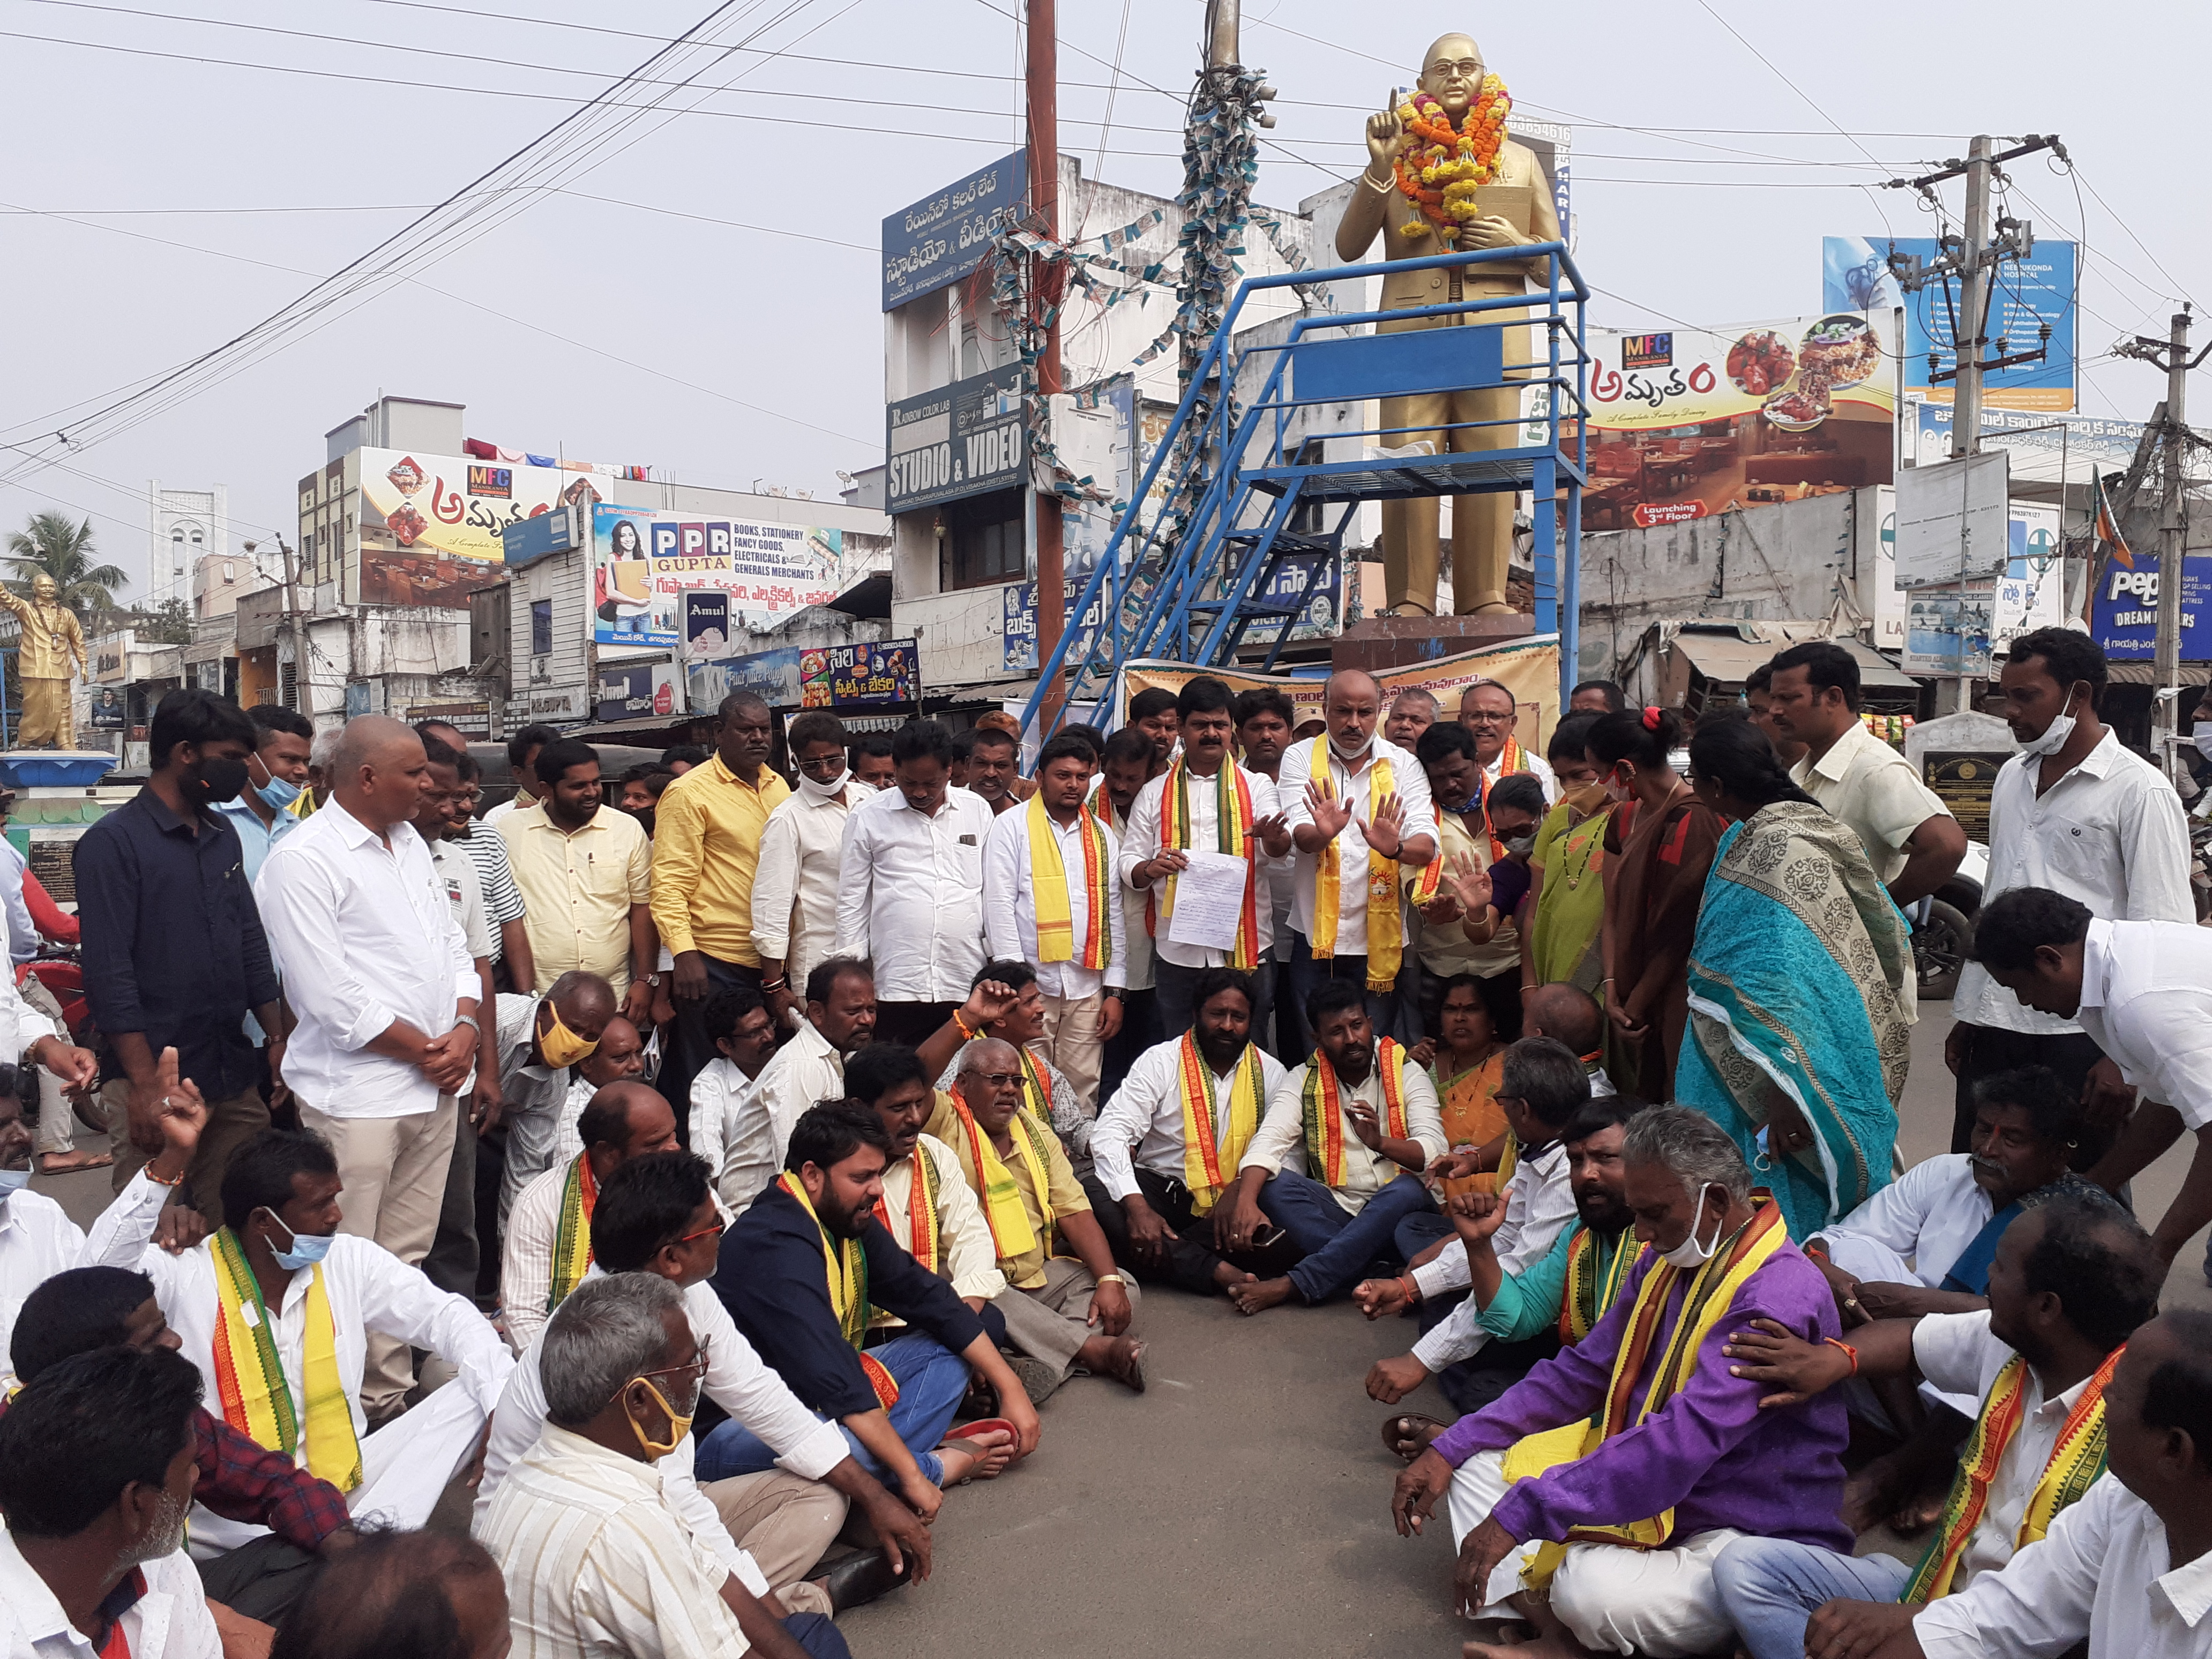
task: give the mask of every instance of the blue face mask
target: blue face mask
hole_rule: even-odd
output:
[[[300,1235],[294,1232],[291,1250],[276,1249],[271,1243],[272,1255],[277,1265],[287,1273],[319,1263],[326,1257],[333,1241],[331,1236]],[[285,1225],[274,1212],[264,1208],[262,1212],[268,1215],[281,1226]]]
[[[301,793],[301,787],[286,780],[272,777],[270,781],[258,787],[258,793],[262,799],[273,809],[281,811],[288,808]]]
[[[3,1203],[8,1197],[27,1187],[32,1173],[29,1167],[20,1170],[0,1169],[0,1203]]]

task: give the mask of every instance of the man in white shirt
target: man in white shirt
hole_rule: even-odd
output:
[[[736,1570],[700,1548],[674,1501],[661,1463],[686,1440],[710,1358],[692,1331],[683,1292],[670,1279],[643,1273],[592,1279],[571,1297],[545,1330],[540,1356],[547,1424],[532,1448],[513,1465],[476,1529],[506,1576],[515,1659],[610,1652],[639,1659],[757,1651],[771,1659],[844,1659],[849,1651],[826,1616],[785,1612],[747,1557]]]
[[[495,1054],[500,1079],[502,1118],[507,1127],[501,1193],[502,1222],[524,1187],[556,1163],[560,1112],[568,1091],[570,1068],[593,1055],[608,1024],[620,1014],[613,987],[594,974],[573,970],[562,975],[543,995],[499,994],[496,1002]]]
[[[1558,780],[1546,757],[1522,745],[1514,733],[1521,714],[1510,689],[1498,682],[1486,679],[1475,682],[1462,693],[1459,722],[1473,733],[1486,787],[1514,772],[1528,772],[1542,783],[1547,805],[1557,804]]]
[[[793,1029],[799,1018],[799,993],[816,963],[836,953],[840,869],[843,834],[850,811],[875,792],[853,778],[847,767],[847,735],[842,722],[825,709],[804,712],[790,726],[787,743],[799,775],[797,792],[770,811],[762,835],[751,902],[752,937],[761,958],[762,984],[778,1028]]]
[[[1298,1063],[1303,1054],[1295,1013],[1284,1003],[1279,1011],[1277,991],[1288,957],[1291,935],[1291,914],[1296,886],[1296,857],[1267,859],[1264,871],[1272,944],[1262,965],[1255,976],[1258,1002],[1254,1027],[1258,1042],[1287,1063]],[[1297,716],[1289,698],[1271,685],[1241,691],[1231,704],[1242,767],[1274,785]]]
[[[0,1504],[9,1524],[0,1534],[0,1651],[13,1659],[221,1659],[223,1646],[192,1564],[181,1549],[198,1469],[194,1421],[201,1395],[199,1375],[171,1351],[109,1348],[62,1360],[20,1392],[0,1422]]]
[[[2087,633],[2051,627],[2015,638],[2001,674],[2012,732],[2023,749],[2000,768],[1992,787],[1984,905],[2014,888],[2033,886],[2060,891],[2104,920],[2195,922],[2185,817],[2172,786],[2154,766],[2124,749],[2097,715],[2108,672],[2103,652]],[[2118,1072],[2077,1023],[2024,1006],[1976,962],[1964,968],[1953,1004],[1954,1026],[1945,1041],[1945,1060],[1958,1079],[1952,1151],[1966,1151],[1972,1125],[1972,1084],[1991,1072],[2045,1064],[2082,1096],[2093,1119],[2076,1168],[2086,1170],[2107,1149],[2132,1104]]]
[[[1745,1536],[1727,1546],[1714,1563],[1717,1587],[1752,1659],[1800,1659],[1811,1644],[1806,1620],[1814,1613],[1827,1641],[1849,1627],[1869,1650],[1909,1629],[1917,1610],[2004,1569],[2019,1547],[2044,1534],[2057,1508],[2078,1498],[2095,1473],[2094,1443],[2109,1421],[2095,1416],[2121,1347],[2155,1314],[2162,1270],[2139,1225],[2116,1207],[2065,1199],[2028,1212],[2004,1235],[1990,1278],[1990,1305],[1981,1311],[1876,1322],[1849,1332],[1850,1354],[1832,1345],[1804,1342],[1768,1320],[1733,1336],[1729,1353],[1745,1361],[1738,1375],[1781,1384],[1784,1399],[1816,1393],[1852,1377],[1922,1377],[1946,1395],[1966,1396],[1980,1419],[1954,1475],[1953,1498],[1918,1566],[1879,1553],[1856,1559],[1800,1541]],[[1910,1447],[1875,1462],[1862,1474],[1863,1511],[1881,1516],[1905,1500],[1921,1476]],[[2086,1449],[2088,1457],[2078,1483],[2067,1480],[2056,1461]],[[1977,1449],[1995,1466],[1978,1478],[1970,1462]],[[1978,1478],[1983,1484],[1969,1524],[1966,1506]]]
[[[330,1142],[343,1180],[343,1231],[374,1241],[402,1263],[420,1263],[434,1241],[456,1127],[458,1095],[471,1073],[481,1040],[477,970],[425,844],[412,825],[429,772],[422,741],[401,722],[365,715],[348,724],[331,764],[332,798],[269,854],[254,894],[296,1023],[287,1041],[283,1078],[298,1099],[301,1123]],[[380,1343],[368,1390],[374,1414],[389,1414],[412,1383],[411,1363],[404,1349]]]
[[[1278,781],[1278,794],[1296,847],[1297,871],[1288,994],[1301,1008],[1322,981],[1342,978],[1366,987],[1370,1014],[1377,1031],[1392,1035],[1396,1030],[1396,983],[1405,950],[1397,886],[1400,866],[1423,866],[1437,853],[1430,786],[1416,757],[1376,734],[1382,694],[1373,677],[1355,669],[1333,674],[1325,689],[1325,733],[1286,751]]]
[[[2170,1262],[2190,1237],[2212,1220],[2212,932],[2170,921],[2114,921],[2093,917],[2087,907],[2057,891],[2014,889],[1985,908],[1977,921],[1977,958],[1996,984],[2043,1015],[2074,1018],[2140,1100],[2121,1137],[2088,1175],[2098,1184],[2115,1191],[2190,1130],[2197,1143],[2185,1183],[2152,1236],[2161,1257]]]
[[[684,1312],[706,1357],[703,1393],[775,1450],[781,1467],[699,1486],[693,1469],[696,1440],[688,1434],[661,1465],[664,1488],[692,1539],[709,1555],[741,1577],[755,1573],[793,1610],[832,1613],[900,1577],[907,1551],[914,1553],[917,1577],[927,1577],[930,1540],[924,1522],[854,1462],[842,1433],[809,1412],[744,1338],[707,1282],[715,1269],[723,1229],[705,1166],[695,1155],[670,1151],[630,1158],[602,1184],[592,1218],[592,1278],[645,1272],[667,1280],[683,1291]],[[538,1441],[546,1418],[541,1333],[522,1354],[494,1416],[474,1510],[481,1524],[509,1469]],[[884,1543],[811,1582],[807,1577],[845,1521],[848,1500],[860,1509]]]
[[[1391,1255],[1393,1233],[1406,1216],[1435,1207],[1420,1173],[1449,1150],[1435,1091],[1427,1073],[1389,1038],[1376,1039],[1360,988],[1332,981],[1316,992],[1305,1012],[1318,1046],[1307,1064],[1288,1074],[1270,1097],[1266,1116],[1243,1156],[1230,1206],[1230,1243],[1246,1249],[1261,1227],[1279,1226],[1303,1257],[1286,1276],[1231,1285],[1230,1293],[1242,1312],[1255,1314],[1296,1295],[1310,1305],[1352,1287],[1376,1258]]]
[[[422,1526],[453,1475],[471,1458],[514,1361],[491,1326],[465,1298],[438,1291],[419,1272],[368,1239],[339,1232],[341,1178],[331,1148],[313,1134],[270,1129],[242,1146],[224,1176],[227,1224],[195,1248],[175,1256],[149,1247],[134,1267],[153,1281],[156,1300],[207,1387],[207,1404],[238,1430],[343,1490],[356,1521],[378,1516],[398,1526]],[[371,1337],[439,1355],[456,1370],[454,1379],[372,1434],[366,1404]],[[202,1506],[194,1514],[191,1537],[196,1555],[220,1554],[268,1535],[265,1528],[216,1516]]]
[[[1516,1139],[1516,1162],[1501,1194],[1503,1219],[1491,1224],[1486,1237],[1502,1274],[1516,1277],[1543,1259],[1577,1214],[1570,1158],[1559,1133],[1590,1099],[1588,1080],[1573,1051],[1554,1039],[1528,1036],[1506,1050],[1496,1099]],[[1358,1300],[1370,1319],[1419,1302],[1423,1334],[1407,1355],[1378,1362],[1372,1374],[1394,1386],[1400,1398],[1430,1376],[1462,1414],[1474,1413],[1496,1400],[1547,1352],[1542,1340],[1507,1344],[1491,1352],[1492,1333],[1480,1322],[1483,1308],[1467,1291],[1473,1282],[1468,1246],[1456,1236],[1445,1240],[1440,1251],[1396,1280],[1370,1280],[1359,1287]],[[1447,1159],[1435,1171],[1446,1176],[1473,1173]]]
[[[583,1146],[574,1158],[542,1172],[518,1197],[505,1228],[501,1288],[508,1341],[519,1352],[529,1346],[564,1296],[572,1290],[592,1260],[591,1231],[599,1191],[617,1170],[635,1158],[678,1148],[675,1119],[667,1102],[648,1086],[631,1081],[599,1089],[579,1118],[578,1132]]]
[[[1210,1296],[1255,1276],[1230,1259],[1227,1191],[1285,1073],[1276,1061],[1250,1041],[1252,993],[1249,978],[1226,967],[1202,969],[1195,987],[1197,1022],[1182,1038],[1157,1045],[1140,1055],[1095,1123],[1090,1145],[1095,1167],[1082,1183],[1117,1261],[1136,1270],[1140,1278]]]
[[[1091,779],[1090,748],[1079,738],[1063,733],[1047,742],[1037,760],[1036,793],[999,815],[986,840],[983,871],[986,931],[991,956],[1032,964],[1042,1000],[1043,1026],[1037,1048],[1071,1080],[1087,1116],[1095,1114],[1104,1043],[1120,1032],[1127,953],[1117,866],[1122,849],[1119,836],[1085,802]]]
[[[1768,695],[1771,720],[1780,732],[1805,744],[1806,753],[1791,769],[1790,778],[1858,836],[1879,878],[1900,908],[1936,891],[1954,873],[1967,848],[1965,832],[1901,752],[1868,731],[1859,714],[1861,678],[1857,660],[1841,645],[1823,639],[1795,645],[1772,659]]]
[[[882,1039],[921,1045],[949,1018],[985,957],[982,890],[982,845],[995,819],[990,807],[970,792],[950,787],[951,738],[941,723],[925,720],[903,726],[894,736],[895,787],[860,804],[847,821],[841,853],[837,949],[840,955],[873,960]]]
[[[1289,832],[1273,781],[1235,765],[1229,754],[1235,731],[1229,687],[1217,678],[1201,675],[1188,682],[1176,698],[1182,738],[1182,751],[1161,776],[1147,783],[1136,799],[1119,859],[1121,880],[1148,899],[1163,1036],[1176,1038],[1190,1027],[1194,1016],[1193,988],[1201,969],[1219,965],[1255,974],[1275,944],[1265,863],[1291,854]],[[1182,872],[1190,868],[1193,854],[1243,860],[1243,911],[1245,918],[1229,948],[1178,939],[1174,918]]]
[[[2043,1540],[2025,1547],[2002,1572],[1984,1575],[1963,1592],[1939,1600],[1916,1614],[1906,1639],[1883,1646],[1879,1659],[1988,1659],[1999,1655],[2050,1659],[2086,1642],[2091,1659],[2206,1659],[2212,1655],[2212,1455],[2206,1401],[2212,1400],[2212,1317],[2201,1310],[2175,1310],[2141,1328],[2130,1342],[2106,1391],[2108,1470],[2083,1499],[2063,1512]],[[1814,1659],[1839,1659],[1841,1644],[1808,1646]],[[1824,1634],[1825,1608],[1808,1636]]]
[[[741,1129],[758,1083],[778,1047],[775,1019],[761,993],[742,985],[715,993],[702,1014],[703,1030],[716,1050],[716,1058],[697,1073],[691,1084],[688,1118],[688,1147],[719,1175],[730,1146]]]
[[[1125,983],[1121,1028],[1116,1038],[1104,1045],[1098,1098],[1103,1101],[1114,1096],[1135,1058],[1160,1040],[1161,1028],[1158,1005],[1156,949],[1146,921],[1149,896],[1132,890],[1117,875],[1115,885],[1122,919]],[[1152,775],[1151,738],[1133,725],[1118,729],[1105,742],[1098,781],[1089,799],[1092,811],[1124,845],[1135,799]]]

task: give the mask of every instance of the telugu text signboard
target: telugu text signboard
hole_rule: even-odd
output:
[[[2075,370],[2076,247],[2072,242],[2038,240],[2026,259],[2008,259],[1997,268],[1993,313],[1987,326],[1990,357],[2044,349],[2045,360],[1992,371],[1984,378],[1984,408],[2045,411],[2070,411],[2075,405]],[[1929,263],[1943,252],[1933,237],[1826,237],[1822,242],[1823,305],[1838,309],[1901,309],[1905,317],[1904,369],[1907,393],[1948,404],[1954,397],[1954,383],[1930,384],[1931,353],[1936,370],[1955,371],[1952,314],[1963,298],[1960,284],[1954,278],[1948,298],[1940,279],[1905,295],[1887,264],[1891,250]],[[2052,331],[2046,343],[2039,331],[2047,324]]]
[[[726,593],[728,623],[763,629],[809,606],[828,604],[836,598],[843,532],[836,529],[762,520],[707,520],[689,514],[603,506],[595,507],[588,593],[595,642],[601,647],[667,649],[678,644],[683,594],[702,589]]]
[[[2111,659],[2148,659],[2154,657],[2160,576],[2156,560],[2138,553],[2134,569],[2110,560],[2099,577],[2092,601],[2090,623],[2092,635]],[[2203,554],[2185,553],[2180,612],[2179,660],[2186,662],[2212,661],[2212,554]]]
[[[714,710],[732,691],[751,691],[778,709],[825,708],[840,712],[870,713],[914,706],[917,695],[919,648],[916,640],[908,638],[822,647],[792,647],[714,660],[696,660],[689,665],[687,679],[694,710]]]
[[[1019,365],[1011,365],[887,405],[886,511],[893,514],[1020,484],[1027,476],[1028,443],[1023,406],[1024,374]]]
[[[468,592],[497,578],[505,556],[502,532],[507,526],[550,513],[574,478],[559,468],[495,465],[422,453],[364,448],[356,453],[359,471],[359,602],[465,607]]]
[[[1019,215],[1026,191],[1026,152],[1018,150],[962,179],[943,191],[884,218],[882,242],[883,277],[882,309],[887,311],[963,276],[982,262],[994,239]]]

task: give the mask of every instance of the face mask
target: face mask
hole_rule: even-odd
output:
[[[648,840],[654,835],[656,808],[647,807],[632,810],[630,815],[637,821]]]
[[[0,1204],[4,1204],[9,1196],[27,1188],[32,1173],[29,1167],[20,1170],[0,1169]]]
[[[595,1052],[599,1045],[597,1040],[586,1040],[568,1029],[562,1021],[556,1009],[550,1002],[544,1005],[550,1019],[550,1026],[539,1034],[538,1040],[539,1050],[546,1063],[559,1070],[575,1065]]]
[[[281,811],[289,808],[301,793],[300,786],[286,780],[272,777],[269,782],[258,787],[258,793],[264,802],[274,809]]]
[[[326,1257],[333,1242],[332,1237],[301,1235],[292,1232],[292,1248],[289,1250],[277,1249],[271,1244],[272,1255],[277,1265],[284,1271],[292,1272],[319,1263]],[[264,1208],[262,1213],[267,1214],[281,1226],[284,1225],[280,1217]],[[287,1226],[285,1231],[293,1232]]]
[[[1534,834],[1505,839],[1503,843],[1509,854],[1517,856],[1526,855],[1532,852],[1535,840]]]
[[[642,1382],[669,1420],[669,1437],[665,1443],[651,1439],[633,1417],[629,1419],[633,1432],[649,1457],[655,1459],[671,1455],[690,1431],[695,1415],[677,1413],[651,1378],[641,1377],[635,1380]]]
[[[1563,794],[1562,799],[1577,816],[1586,816],[1611,801],[1612,796],[1602,781],[1584,785]]]
[[[203,806],[236,799],[249,780],[248,767],[244,760],[203,757],[184,776],[184,792],[188,800]]]
[[[835,798],[843,790],[849,777],[849,770],[842,769],[835,780],[826,784],[817,782],[810,775],[803,772],[799,774],[799,792],[809,803],[818,805]]]
[[[2054,718],[2042,734],[2021,744],[2021,753],[2033,757],[2044,757],[2056,754],[2070,738],[2076,726],[2075,718],[2069,714],[2063,713]]]
[[[1722,1229],[1725,1223],[1725,1211],[1714,1225],[1712,1240],[1710,1243],[1701,1244],[1697,1237],[1698,1216],[1693,1214],[1691,1227],[1681,1243],[1662,1255],[1661,1260],[1680,1269],[1690,1270],[1701,1267],[1716,1254],[1720,1242]],[[1702,1190],[1698,1195],[1699,1213],[1701,1213],[1704,1194]]]
[[[1332,733],[1329,741],[1330,750],[1340,760],[1349,764],[1356,762],[1368,752],[1373,743],[1373,734],[1370,734],[1350,745]]]

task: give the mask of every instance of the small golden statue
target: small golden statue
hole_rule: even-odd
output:
[[[1387,261],[1407,259],[1460,249],[1496,249],[1561,240],[1551,186],[1534,153],[1504,137],[1510,100],[1470,36],[1453,33],[1437,40],[1425,55],[1418,88],[1365,123],[1370,162],[1337,228],[1336,252],[1347,264],[1364,259],[1379,229]],[[1469,392],[1426,393],[1382,400],[1381,418],[1387,447],[1427,440],[1438,453],[1515,447],[1520,391],[1503,386]],[[1510,614],[1505,598],[1515,496],[1504,492],[1456,495],[1454,514],[1455,605],[1462,614]],[[1382,503],[1386,597],[1390,614],[1435,614],[1439,573],[1439,509],[1435,496]],[[1530,276],[1543,279],[1545,264],[1534,261],[1395,273],[1384,280],[1381,309],[1407,309],[1492,295],[1523,294]],[[1379,325],[1381,332],[1498,320],[1506,313],[1492,311]],[[1505,330],[1504,362],[1532,374],[1527,329]]]
[[[33,597],[27,600],[11,591],[0,587],[0,605],[15,615],[21,623],[18,667],[22,696],[22,717],[13,748],[22,750],[41,747],[66,750],[74,746],[70,687],[72,658],[77,672],[85,672],[87,660],[81,625],[75,613],[58,601],[58,586],[52,575],[40,572],[33,580]]]

